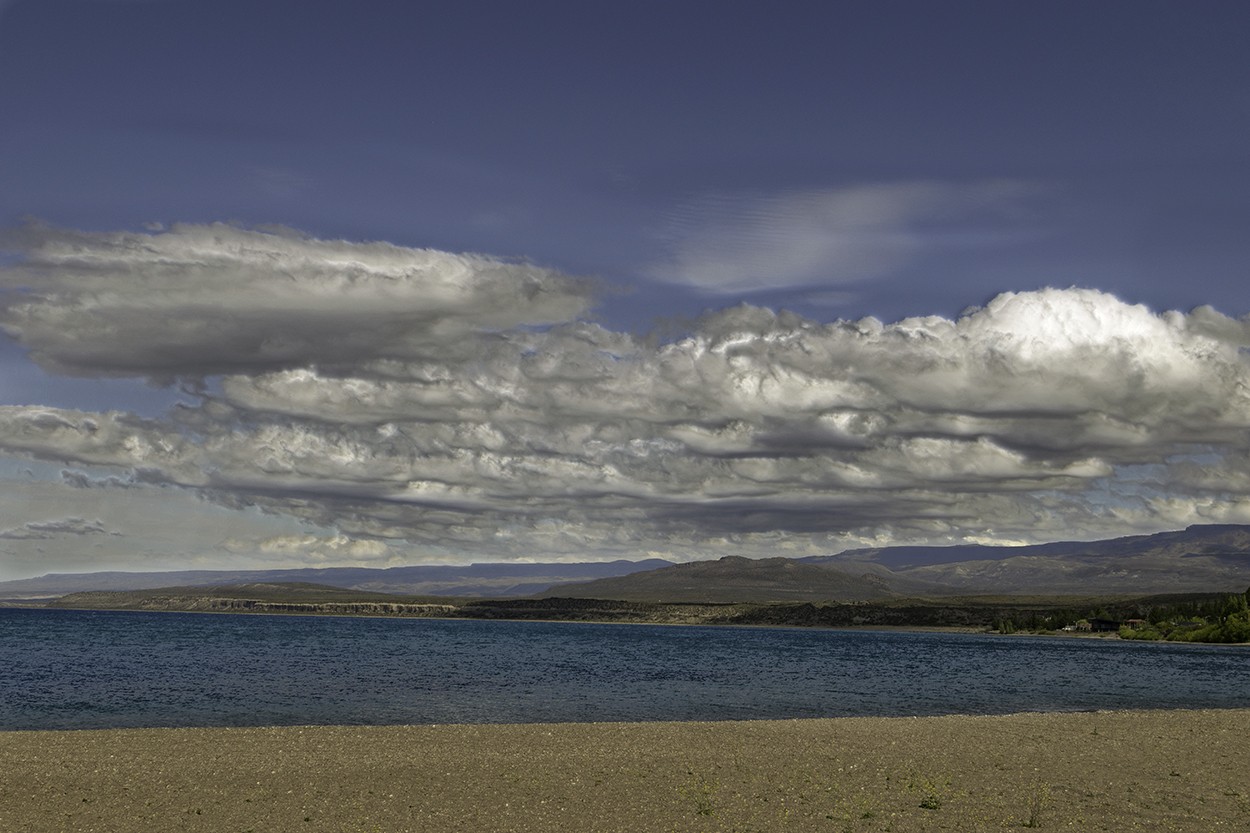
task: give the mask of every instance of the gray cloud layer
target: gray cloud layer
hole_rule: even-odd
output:
[[[17,540],[44,540],[64,536],[78,536],[103,534],[116,535],[121,533],[107,529],[101,519],[87,520],[75,517],[44,521],[28,522],[18,527],[0,530],[0,539]]]
[[[0,287],[9,291],[0,312],[0,326],[47,369],[71,374],[149,376],[157,379],[313,365],[349,368],[362,361],[383,358],[414,360],[441,353],[469,334],[567,320],[585,311],[590,299],[590,284],[533,266],[474,255],[459,255],[373,243],[315,240],[288,230],[256,231],[220,224],[208,226],[175,226],[166,232],[94,234],[32,225],[0,236],[0,248],[21,256],[19,264],[0,270]]]
[[[1159,314],[1095,291],[1073,289],[1002,295],[961,317],[819,322],[744,305],[710,314],[681,340],[663,345],[572,319],[589,303],[583,284],[553,273],[495,260],[209,227],[150,234],[93,235],[37,230],[25,263],[6,272],[3,285],[35,288],[8,296],[3,325],[50,366],[86,372],[192,378],[225,372],[198,406],[179,408],[165,420],[27,406],[0,408],[0,449],[47,460],[126,468],[129,481],[191,488],[227,506],[254,506],[339,530],[345,535],[490,556],[814,553],[861,541],[1032,540],[1103,535],[1207,521],[1250,520],[1250,327],[1210,309]]]

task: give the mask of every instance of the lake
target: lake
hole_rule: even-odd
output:
[[[0,609],[0,730],[139,727],[705,720],[996,713],[1142,708],[1250,708],[1250,648],[1066,638],[774,628],[696,627],[603,624]]]

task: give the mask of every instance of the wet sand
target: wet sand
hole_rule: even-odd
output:
[[[1100,831],[1250,831],[1250,710],[1025,714],[1000,717],[856,718],[759,722],[227,729],[178,729],[0,733],[0,832],[212,831],[216,833],[398,831],[991,831],[1022,829]]]

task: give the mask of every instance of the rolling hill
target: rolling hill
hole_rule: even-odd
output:
[[[903,579],[892,584],[888,578],[861,571],[856,573],[834,567],[784,558],[751,559],[735,556],[729,556],[713,561],[690,562],[624,576],[553,587],[540,595],[546,597],[619,599],[625,601],[654,602],[784,602],[835,599],[841,601],[874,601],[900,597],[905,591],[917,596],[934,589]]]
[[[1106,595],[1135,596],[1164,593],[1243,592],[1250,584],[1250,525],[1202,525],[1179,531],[1087,542],[1058,542],[1029,546],[887,547],[796,559],[727,557],[716,560],[676,564],[662,560],[562,563],[491,563],[455,566],[415,566],[384,569],[342,568],[244,571],[114,572],[60,575],[0,583],[0,599],[50,598],[83,591],[128,591],[155,588],[303,582],[358,591],[426,596],[592,598],[640,602],[861,602],[908,598]]]
[[[655,602],[871,601],[905,597],[922,598],[993,596],[1141,595],[1164,593],[1243,592],[1250,583],[1250,527],[1229,525],[1192,526],[1182,531],[1087,542],[1062,542],[1020,547],[967,546],[864,549],[798,559],[773,558],[754,560],[737,557],[675,565],[619,577],[553,587],[541,594],[546,597],[603,598]]]
[[[935,547],[896,547],[855,550],[835,555],[805,558],[804,562],[851,572],[868,571],[889,580],[904,578],[944,588],[949,594],[1067,594],[1077,592],[1121,594],[1243,591],[1250,582],[1250,527],[1238,525],[1198,525],[1179,531],[1087,542],[1060,542],[1018,547],[971,546]]]

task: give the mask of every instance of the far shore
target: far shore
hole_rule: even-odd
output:
[[[539,618],[481,620],[447,616],[400,617],[366,613],[340,613],[273,611],[232,611],[210,610],[144,609],[101,607],[95,608],[76,607],[71,609],[110,612],[185,613],[203,615],[281,616],[343,618],[416,618],[441,621],[506,621],[557,624],[599,624],[680,627],[769,628],[788,628],[856,632],[930,633],[999,636],[1006,638],[1039,637],[1123,642],[1125,644],[1148,644],[1173,645],[1186,643],[1160,641],[1124,640],[1115,632],[1045,631],[1041,632],[1023,631],[1004,633],[983,627],[928,625],[887,625],[883,624],[835,625],[748,624],[630,620],[626,621],[614,620]],[[46,604],[0,604],[0,608],[23,609],[55,609]],[[1250,643],[1203,643],[1233,647],[1244,647]]]
[[[573,620],[554,618],[526,618],[522,619],[497,619],[485,621],[511,621],[515,622],[593,624],[687,627],[748,627],[814,629],[840,631],[874,631],[908,633],[944,633],[1019,636],[1048,636],[1105,639],[1120,639],[1116,633],[1047,632],[1043,633],[1020,632],[1004,634],[982,627],[961,626],[885,625],[796,625],[774,624],[711,624],[703,622],[671,622],[634,620],[630,621],[608,620]],[[243,611],[117,608],[101,607],[78,607],[66,609],[112,612],[179,613],[211,615],[278,616],[342,618],[370,618],[393,619],[407,618],[443,621],[484,621],[453,616],[398,617],[372,613],[339,613],[276,611]],[[59,609],[42,602],[35,604],[0,604],[0,608],[21,609]]]
[[[0,829],[10,833],[209,831],[409,832],[642,831],[1000,831],[1026,828],[1092,831],[1229,831],[1250,829],[1250,773],[1243,748],[1250,731],[1250,709],[1234,710],[1041,713],[980,717],[876,718],[700,723],[568,724],[0,732]]]

